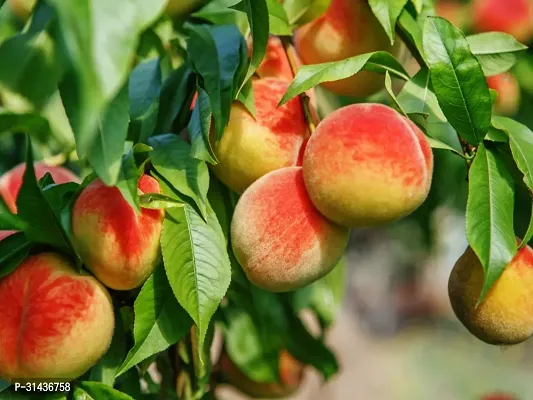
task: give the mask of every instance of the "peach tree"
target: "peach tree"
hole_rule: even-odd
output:
[[[317,369],[326,381],[340,371],[336,357],[324,341],[344,297],[346,266],[343,257],[350,229],[380,225],[406,217],[421,226],[431,246],[429,218],[439,205],[449,203],[465,208],[469,249],[457,268],[477,268],[478,279],[450,280],[452,303],[459,318],[473,334],[490,343],[517,343],[533,333],[532,299],[518,304],[506,302],[508,278],[513,266],[533,263],[528,244],[533,236],[533,134],[527,126],[500,113],[498,107],[510,94],[488,88],[492,79],[514,68],[528,48],[507,33],[490,31],[469,35],[436,14],[432,0],[39,0],[0,0],[0,171],[0,185],[0,398],[91,399],[216,399],[216,385],[229,384],[254,397],[283,397],[299,389],[305,367]],[[519,319],[507,319],[507,308],[495,318],[491,310],[517,306],[522,313]],[[330,108],[322,106],[324,88],[341,97]],[[520,297],[533,299],[533,291],[527,283],[516,288]],[[301,317],[304,310],[317,322],[314,327]]]

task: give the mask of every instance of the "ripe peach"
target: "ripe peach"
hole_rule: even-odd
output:
[[[380,51],[398,52],[402,46],[398,43],[392,48],[388,37],[383,28],[373,14],[366,0],[332,0],[331,4],[324,15],[297,30],[294,37],[296,49],[304,64],[314,64],[337,61],[369,52]],[[379,91],[384,85],[384,76],[377,73],[367,71],[363,71],[353,76],[343,80],[323,83],[322,86],[337,94],[358,97],[367,97]]]
[[[216,142],[213,131],[211,138],[211,143],[219,164],[212,167],[214,173],[220,180],[233,190],[240,193],[262,176],[271,171],[284,167],[296,165],[301,147],[308,134],[307,125],[299,98],[295,98],[280,108],[276,106],[288,87],[288,83],[274,78],[253,80],[254,100],[256,111],[256,119],[249,113],[241,103],[235,102],[232,107],[229,123],[220,141]]]
[[[433,167],[433,155],[429,144],[421,130],[413,123],[391,108],[380,104],[355,104],[338,109],[321,122],[307,144],[303,164],[303,173],[307,190],[312,201],[321,213],[335,223],[350,227],[360,227],[371,226],[395,220],[409,214],[424,202],[430,189]]]
[[[23,177],[26,167],[26,163],[21,163],[0,177],[0,195],[3,199],[8,207],[12,212],[16,213],[17,209],[16,204],[16,200],[19,192],[22,185]],[[54,166],[49,166],[41,162],[36,162],[34,165],[35,172],[37,179],[41,179],[45,174],[50,173],[57,184],[61,184],[71,182],[80,182],[80,179],[70,171],[62,167]]]
[[[0,241],[4,240],[6,238],[17,232],[15,231],[8,230],[6,231],[0,231]]]
[[[506,72],[498,75],[492,76],[486,78],[488,83],[489,88],[496,90],[498,92],[498,96],[494,105],[495,112],[502,115],[513,115],[517,113],[520,102],[520,88],[518,83],[513,74],[509,72]]]
[[[496,392],[498,393],[494,393],[487,395],[486,395],[480,400],[519,400],[513,395],[501,392]]]
[[[309,284],[330,272],[340,259],[347,245],[349,231],[328,221],[314,207],[305,190],[302,167],[288,167],[270,173],[262,177],[246,190],[239,200],[235,210],[231,226],[231,236],[232,246],[236,257],[250,281],[261,288],[275,292],[290,291]]]
[[[533,3],[529,0],[508,0],[504,1],[498,0],[474,0],[472,4],[472,9],[471,14],[473,27],[476,32],[501,31],[513,35],[518,41],[527,42],[533,37]]]
[[[38,378],[75,379],[93,366],[109,347],[114,332],[114,315],[112,301],[106,289],[93,277],[78,274],[69,260],[50,252],[28,257],[13,273],[0,280],[0,378],[5,380]]]
[[[304,365],[291,356],[287,351],[280,351],[279,370],[280,382],[257,382],[252,380],[241,371],[229,357],[227,353],[224,352],[221,357],[220,364],[221,369],[228,383],[236,388],[243,393],[254,398],[281,398],[289,396],[295,393],[302,383],[304,370]]]
[[[126,202],[118,188],[105,186],[98,178],[87,186],[76,200],[72,212],[72,228],[74,243],[86,267],[93,272],[96,277],[108,287],[118,290],[128,290],[138,287],[149,277],[160,260],[160,250],[159,243],[164,215],[163,210],[142,209],[140,215]],[[139,190],[144,193],[160,193],[159,183],[149,175],[143,175],[140,179],[138,185]]]
[[[276,78],[287,81],[288,83],[292,82],[294,77],[291,66],[284,48],[280,39],[275,36],[271,36],[268,41],[266,51],[263,60],[257,69],[256,74],[261,78],[267,78],[269,77]]]
[[[507,344],[516,344],[526,340],[533,334],[533,250],[527,246],[520,250],[514,258],[506,267],[503,273],[490,290],[481,304],[476,308],[477,303],[484,283],[484,271],[480,261],[470,246],[456,263],[451,273],[448,285],[448,291],[452,307],[457,317],[471,333],[486,343],[498,345]]]
[[[469,13],[467,7],[463,4],[456,0],[442,0],[436,2],[435,6],[437,15],[446,19],[458,28],[463,29],[467,24],[469,20]]]

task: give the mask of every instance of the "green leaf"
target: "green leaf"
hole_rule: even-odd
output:
[[[421,13],[424,2],[424,0],[411,0],[417,12],[417,13]]]
[[[163,133],[172,132],[172,127],[173,123],[176,119],[184,114],[188,114],[192,99],[191,93],[192,93],[195,85],[194,74],[185,64],[171,73],[164,82],[161,91],[157,121],[155,129],[155,133]]]
[[[392,86],[392,81],[389,73],[388,70],[385,74],[385,87],[388,93],[392,103],[396,109],[398,111],[405,116],[407,116],[407,115],[398,101],[393,91]]]
[[[505,267],[513,258],[517,250],[517,245],[514,233],[513,222],[514,194],[514,186],[512,177],[497,152],[481,143],[469,173],[469,193],[466,214],[466,230],[469,243],[483,265],[485,276],[483,288],[479,301],[480,303],[492,286],[502,273]]]
[[[66,232],[62,227],[60,219],[54,212],[54,208],[48,202],[37,181],[33,165],[33,156],[31,148],[31,142],[28,138],[26,156],[26,167],[21,188],[16,203],[19,217],[26,223],[24,232],[28,240],[37,243],[47,244],[67,252],[70,254],[76,254]]]
[[[191,15],[192,17],[205,20],[218,25],[233,24],[237,25],[242,33],[249,29],[249,26],[246,14],[243,12],[233,8],[243,1],[241,0],[211,0],[201,9],[195,12]]]
[[[492,105],[487,83],[480,65],[477,59],[471,52],[463,33],[443,18],[429,17],[425,25],[423,42],[424,49],[431,74],[431,79],[435,93],[444,114],[448,120],[461,136],[473,145],[480,144],[490,125]]]
[[[226,311],[227,326],[225,330],[225,339],[226,349],[231,359],[238,367],[242,372],[252,380],[258,382],[279,382],[279,353],[281,349],[276,346],[261,334],[260,327],[255,324],[250,314],[247,313],[242,310],[235,309]]]
[[[194,158],[191,155],[191,146],[179,137],[171,134],[165,135],[159,135],[151,138],[150,143],[153,148],[151,155],[151,161],[153,166],[160,175],[173,186],[175,190],[191,199],[198,208],[203,218],[207,220],[208,209],[207,196],[209,185],[209,174],[207,166],[204,162]]]
[[[141,211],[138,187],[138,181],[144,172],[144,168],[149,159],[149,153],[153,150],[150,146],[140,143],[136,143],[132,148],[123,158],[118,180],[116,185],[125,199],[137,212]]]
[[[268,14],[268,8],[266,0],[243,0],[241,4],[242,10],[246,12],[251,32],[251,36],[253,41],[252,52],[250,62],[244,79],[242,84],[245,84],[253,75],[261,63],[265,55],[270,31]]]
[[[290,36],[292,33],[292,31],[288,17],[282,4],[277,0],[267,0],[268,9],[269,15],[269,29],[271,34],[281,36]]]
[[[378,52],[368,53],[345,59],[341,61],[304,66],[299,69],[295,78],[281,100],[279,106],[283,105],[291,99],[321,83],[345,79],[354,75],[362,70],[366,70],[385,73],[388,70],[392,75],[405,80],[409,80],[409,76],[402,66],[389,52],[379,51]]]
[[[91,150],[98,135],[97,129],[99,117],[107,105],[117,94],[126,82],[131,64],[131,59],[138,43],[139,34],[155,21],[162,12],[166,4],[165,0],[146,1],[142,0],[117,1],[97,0],[77,1],[63,0],[49,0],[48,3],[55,8],[59,24],[58,36],[57,40],[70,62],[69,74],[61,86],[64,99],[68,98],[65,104],[69,106],[67,112],[77,140],[77,148],[80,156],[84,156]]]
[[[533,193],[533,132],[526,126],[509,118],[499,117],[495,117],[494,122],[497,127],[505,130],[509,136],[509,143],[512,154],[518,168],[524,176],[523,180],[531,193]],[[520,247],[524,246],[530,241],[533,236],[533,213],[532,213],[527,231],[523,239]]]
[[[56,91],[58,83],[64,71],[61,58],[57,50],[54,42],[46,32],[27,32],[13,37],[3,42],[0,46],[0,59],[10,61],[0,63],[0,86],[20,95],[37,108],[41,108],[52,94]]]
[[[46,142],[51,134],[51,129],[48,120],[39,114],[29,113],[16,113],[6,110],[0,110],[0,133],[7,132],[25,132],[40,142]]]
[[[405,9],[404,9],[399,16],[397,25],[398,31],[404,42],[412,53],[416,56],[418,55],[417,59],[422,61],[423,67],[427,64],[424,54],[422,36],[422,31],[416,19]]]
[[[488,32],[472,35],[466,37],[468,44],[473,54],[476,55],[483,69],[485,76],[490,76],[499,74],[508,71],[516,62],[516,53],[527,49],[527,47],[519,42],[512,36],[502,32]]]
[[[11,213],[1,195],[0,198],[0,231],[5,230],[23,230],[26,224],[16,215]]]
[[[396,22],[400,14],[409,0],[368,0],[373,13],[382,25],[390,40],[391,44],[394,44]]]
[[[210,136],[212,120],[212,110],[208,94],[203,89],[199,87],[197,88],[198,96],[188,127],[192,145],[192,151],[191,153],[194,158],[208,162],[212,164],[217,164],[218,162],[210,143]]]
[[[231,267],[226,249],[226,242],[221,228],[213,211],[209,207],[207,224],[191,206],[187,205],[183,208],[167,209],[161,241],[162,251],[166,273],[175,296],[197,325],[199,330],[199,347],[202,347],[209,325],[210,320],[218,307],[229,286],[231,277]]]
[[[115,185],[119,176],[124,148],[127,135],[129,119],[128,89],[126,85],[109,104],[104,112],[98,119],[98,126],[97,130],[98,134],[88,154],[88,158],[97,175],[106,185],[111,186]]]
[[[201,86],[209,96],[217,138],[220,138],[229,120],[230,109],[236,94],[235,82],[241,68],[243,54],[247,54],[247,46],[243,36],[234,25],[217,26],[212,28],[205,26],[189,25],[190,36],[186,46],[190,49],[202,49],[202,51],[188,51],[188,61],[192,68],[201,78]]]
[[[174,199],[174,198],[160,194],[147,194],[145,195],[141,195],[140,198],[142,208],[153,209],[161,209],[174,208],[178,207],[179,208],[184,207],[185,203],[183,201]]]
[[[428,123],[435,122],[445,122],[446,118],[442,112],[438,102],[437,98],[431,89],[429,69],[423,68],[410,80],[403,87],[397,98],[402,107],[408,114],[413,113],[428,114]]]
[[[153,355],[161,352],[179,341],[190,329],[192,321],[185,311],[176,300],[168,281],[163,266],[159,266],[143,286],[135,302],[134,308],[135,314],[134,335],[135,345],[129,352],[122,366],[118,369],[117,376],[122,374],[140,362]]]
[[[104,399],[109,400],[134,400],[132,397],[113,388],[102,383],[86,381],[82,381],[77,384],[74,389],[73,396],[74,400],[100,400]]]
[[[134,141],[143,143],[147,141],[154,131],[157,121],[159,106],[159,96],[162,84],[162,76],[159,59],[146,60],[137,65],[130,75],[129,82],[129,109]]]
[[[27,256],[31,247],[31,243],[26,238],[23,233],[19,232],[9,236],[0,241],[0,279],[8,275],[14,271]]]

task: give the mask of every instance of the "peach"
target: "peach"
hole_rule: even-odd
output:
[[[380,51],[399,52],[401,46],[398,41],[394,47],[390,45],[390,41],[385,31],[373,14],[366,0],[332,0],[331,4],[325,14],[310,23],[303,26],[296,31],[294,38],[295,47],[304,65],[338,61],[369,52]],[[367,71],[363,71],[353,76],[343,80],[323,83],[323,87],[337,94],[358,97],[366,97],[375,93],[384,87],[384,76],[377,73]]]
[[[282,107],[277,107],[278,103],[289,86],[287,82],[273,78],[253,80],[254,100],[256,111],[256,120],[241,103],[235,102],[232,106],[229,122],[220,140],[216,142],[213,131],[211,138],[211,143],[215,154],[220,162],[211,168],[215,174],[223,183],[236,192],[241,193],[254,182],[267,173],[280,168],[296,165],[302,144],[308,136],[308,129],[299,97],[294,98]]]
[[[452,307],[457,317],[470,332],[484,342],[497,345],[508,345],[523,342],[533,334],[533,250],[527,246],[518,251],[515,257],[505,268],[504,272],[489,291],[484,300],[476,307],[484,282],[484,271],[480,261],[470,246],[456,263],[449,278],[448,291]]]
[[[306,187],[313,203],[323,215],[335,223],[350,227],[367,227],[392,221],[408,215],[424,202],[430,190],[433,168],[433,156],[429,143],[420,129],[412,122],[391,108],[380,104],[356,104],[340,108],[326,117],[319,125],[307,144],[303,162],[303,173]]]
[[[327,220],[316,210],[308,196],[304,185],[302,167],[287,167],[270,173],[262,177],[247,189],[238,201],[231,225],[231,242],[236,257],[250,281],[263,289],[275,292],[290,291],[307,285],[329,273],[335,266],[343,254],[347,245],[349,231]]]
[[[1,241],[10,236],[16,233],[16,231],[8,230],[4,231],[0,231],[0,241]]]
[[[268,39],[266,51],[263,60],[257,69],[256,74],[261,78],[267,78],[269,77],[276,78],[287,81],[288,83],[292,82],[294,77],[290,63],[282,43],[278,37],[272,36]]]
[[[50,252],[27,257],[13,273],[0,280],[0,378],[9,381],[13,379],[35,379],[40,378],[72,380],[80,376],[96,363],[106,352],[111,342],[114,329],[114,315],[112,301],[106,289],[93,277],[77,274],[72,263],[62,256]]]
[[[494,105],[494,111],[499,114],[504,115],[515,115],[518,110],[520,102],[520,88],[518,83],[513,74],[509,72],[506,72],[498,75],[487,77],[488,87],[498,92],[498,96]]]
[[[442,0],[436,2],[435,6],[437,15],[446,19],[458,28],[463,29],[468,23],[469,19],[469,15],[467,7],[463,4],[456,0]]]
[[[165,11],[170,17],[182,17],[198,9],[207,2],[204,0],[168,0],[167,5]]]
[[[251,379],[238,368],[225,352],[221,355],[220,367],[228,383],[236,388],[243,393],[254,398],[281,398],[289,396],[295,393],[298,389],[303,381],[304,365],[295,359],[291,354],[286,351],[281,351],[279,362],[279,374],[280,378],[279,382],[256,382]]]
[[[87,268],[103,283],[110,288],[118,290],[128,290],[138,287],[149,277],[160,260],[160,248],[159,243],[164,215],[164,210],[142,209],[139,215],[124,199],[118,188],[105,186],[101,180],[97,179],[88,185],[81,193],[74,203],[71,222],[74,244]],[[152,177],[145,174],[139,179],[138,188],[143,193],[160,193],[159,183]]]
[[[533,37],[533,3],[529,0],[474,0],[472,3],[472,9],[471,14],[473,27],[476,32],[498,31],[507,33],[514,36],[518,41],[527,42]]]
[[[3,199],[8,207],[12,212],[16,213],[17,209],[16,204],[16,200],[19,192],[22,185],[23,177],[26,167],[26,163],[21,163],[0,177],[0,195]],[[41,162],[36,162],[34,165],[35,172],[37,179],[41,179],[45,174],[50,173],[57,184],[61,184],[71,182],[80,182],[80,179],[70,171],[62,167],[54,166],[49,166]]]
[[[495,393],[489,394],[484,396],[481,400],[519,400],[513,395],[501,392],[497,392]]]
[[[38,0],[7,0],[9,7],[14,14],[22,21],[26,22],[29,18]]]

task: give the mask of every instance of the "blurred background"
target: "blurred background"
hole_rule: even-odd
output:
[[[428,201],[414,214],[401,222],[383,228],[353,231],[347,257],[346,295],[337,319],[331,330],[327,341],[339,358],[342,372],[323,386],[320,376],[309,370],[303,387],[292,399],[305,400],[321,399],[336,400],[533,400],[533,341],[510,347],[499,347],[485,344],[467,332],[454,315],[447,294],[448,277],[455,262],[467,247],[464,212],[467,198],[466,168],[464,160],[448,152],[436,150],[434,182]],[[436,2],[437,13],[451,22],[468,34],[489,31],[501,31],[511,34],[524,44],[531,46],[533,34],[533,0],[488,0],[464,1],[446,0]],[[514,118],[533,129],[533,53],[529,50],[519,56],[518,62],[511,71],[488,79],[489,86],[499,94],[495,107],[496,113]],[[517,191],[515,221],[517,235],[523,233],[529,220],[530,199],[527,193]],[[339,107],[355,102],[317,88],[320,115],[326,115]],[[231,389],[225,388],[220,391],[221,400],[247,399]],[[418,69],[416,62],[405,57],[406,66],[413,75]],[[379,93],[369,101],[388,102],[387,93]],[[456,140],[453,132],[446,142]],[[402,86],[393,88],[397,94]]]

